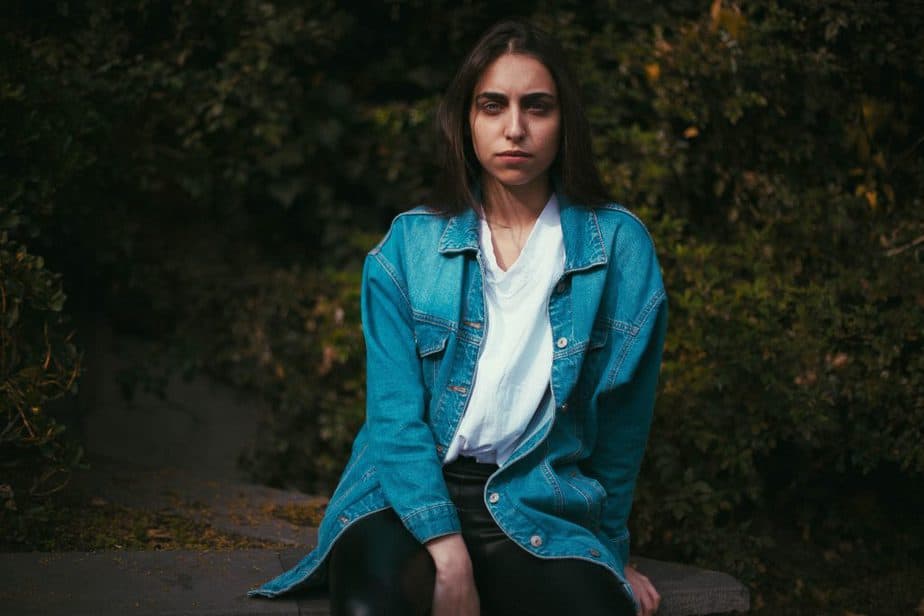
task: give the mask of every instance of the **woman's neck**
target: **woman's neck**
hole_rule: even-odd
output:
[[[494,178],[489,176],[482,179],[482,191],[484,214],[487,220],[496,225],[511,228],[531,227],[541,213],[551,194],[550,184],[547,177],[538,178],[534,181],[522,186],[504,186]]]

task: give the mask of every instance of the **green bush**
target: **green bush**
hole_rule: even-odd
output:
[[[59,276],[45,269],[42,258],[29,254],[22,245],[10,240],[5,231],[0,234],[0,422],[0,467],[4,470],[0,494],[4,507],[0,514],[4,520],[12,515],[10,511],[31,507],[35,500],[61,488],[66,482],[71,470],[80,462],[81,448],[63,438],[64,427],[49,416],[47,409],[50,402],[76,391],[80,368],[80,356],[72,340],[73,332],[68,332],[62,310],[65,299]]]
[[[266,420],[257,449],[244,460],[256,478],[275,486],[296,486],[311,493],[330,493],[344,463],[344,457],[364,417],[364,359],[359,314],[360,271],[318,272],[296,266],[286,269],[255,270],[209,293],[209,313],[215,316],[218,327],[207,333],[203,343],[212,346],[210,369],[222,379],[265,395],[273,410]]]
[[[67,88],[37,61],[32,46],[25,46],[6,30],[0,40],[0,196],[0,422],[0,499],[3,503],[0,520],[15,536],[25,518],[41,512],[43,497],[62,488],[82,459],[81,445],[68,438],[50,411],[55,401],[77,392],[81,370],[81,354],[74,341],[75,335],[63,310],[66,296],[61,275],[46,267],[48,232],[65,185],[93,164],[91,156],[81,138],[92,122],[85,123],[79,99],[67,105]]]
[[[616,89],[612,100],[636,102],[598,144],[609,154],[603,166],[626,202],[640,205],[658,243],[671,299],[672,315],[656,421],[632,527],[643,546],[668,545],[689,555],[721,555],[729,562],[742,553],[740,540],[760,539],[760,522],[796,524],[806,536],[825,527],[854,537],[866,520],[856,514],[854,495],[866,486],[862,476],[888,468],[887,475],[920,479],[924,470],[924,422],[921,290],[924,286],[920,240],[924,219],[920,198],[924,169],[911,126],[920,125],[921,81],[919,11],[895,14],[833,9],[828,3],[807,4],[796,13],[778,5],[721,8],[692,19],[665,20],[649,32],[638,32],[618,58],[621,86],[609,84],[596,59],[610,48],[610,38],[590,38],[588,64],[592,87]],[[881,52],[881,32],[891,32],[888,53]],[[886,501],[887,483],[876,496],[881,508]],[[594,108],[597,120],[609,105]]]

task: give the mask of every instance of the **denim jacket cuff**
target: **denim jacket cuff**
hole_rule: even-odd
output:
[[[437,537],[461,531],[461,525],[455,505],[451,502],[438,503],[414,510],[401,517],[403,523],[418,541],[423,543]]]

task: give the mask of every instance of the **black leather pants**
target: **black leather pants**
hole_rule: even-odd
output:
[[[483,501],[484,483],[497,466],[478,463],[469,458],[461,458],[443,467],[444,479],[461,518],[462,533],[471,558],[483,616],[509,615],[540,616],[570,615],[579,616],[629,616],[635,614],[634,607],[616,579],[601,566],[579,559],[541,559],[530,554],[510,540],[494,522]],[[429,614],[435,580],[435,568],[427,550],[406,529],[391,508],[362,519],[349,528],[333,547],[329,565],[331,612],[334,616],[401,616]]]

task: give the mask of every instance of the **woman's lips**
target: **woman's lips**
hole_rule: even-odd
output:
[[[512,163],[523,162],[532,157],[532,155],[521,151],[503,151],[495,156],[503,162]]]

